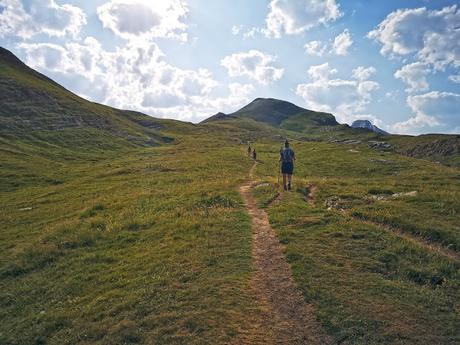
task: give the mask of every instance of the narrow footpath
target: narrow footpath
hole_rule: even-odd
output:
[[[246,327],[242,327],[242,337],[238,343],[245,344],[322,344],[332,344],[330,337],[324,332],[314,316],[314,308],[305,302],[301,293],[293,279],[291,269],[283,253],[283,248],[269,222],[267,214],[264,210],[259,209],[251,191],[251,183],[253,179],[253,172],[257,165],[255,161],[250,171],[250,179],[248,183],[240,187],[240,193],[244,201],[247,210],[252,220],[252,251],[254,272],[251,282],[251,288],[257,303],[261,308],[261,312],[254,316],[248,315]]]

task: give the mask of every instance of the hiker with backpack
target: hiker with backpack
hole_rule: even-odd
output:
[[[281,162],[281,172],[283,176],[283,182],[284,190],[291,190],[291,186],[293,170],[295,158],[295,154],[293,150],[289,147],[289,143],[287,139],[286,140],[283,148],[280,152],[280,157],[279,161]],[[285,183],[287,179],[287,184]]]
[[[252,156],[253,160],[255,160],[256,162],[257,158],[257,154],[255,149],[253,149]]]

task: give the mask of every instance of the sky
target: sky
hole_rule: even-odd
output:
[[[10,50],[30,66],[45,74],[75,93],[90,100],[119,108],[140,111],[152,116],[198,122],[218,112],[231,113],[258,97],[271,97],[286,100],[308,109],[333,113],[339,122],[348,124],[357,119],[367,119],[391,133],[411,134],[434,133],[460,133],[460,1],[438,0],[154,0],[0,0],[0,45]]]

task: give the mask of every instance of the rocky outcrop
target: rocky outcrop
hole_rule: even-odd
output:
[[[369,121],[367,120],[357,120],[352,123],[351,127],[357,129],[355,128],[365,129],[382,135],[386,135],[390,134],[388,133],[374,125]]]

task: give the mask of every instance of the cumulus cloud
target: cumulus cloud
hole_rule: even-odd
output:
[[[144,1],[140,0],[112,0],[97,8],[98,16],[104,27],[109,29],[122,38],[127,39],[165,37],[178,39],[183,41],[187,41],[186,25],[183,21],[187,15],[188,11],[187,5],[184,1],[180,0]]]
[[[220,64],[227,69],[230,76],[235,77],[245,76],[257,81],[261,84],[266,85],[274,81],[278,80],[284,75],[284,68],[278,68],[272,65],[275,61],[277,57],[255,50],[251,50],[246,52],[235,53],[222,59]]]
[[[427,65],[419,62],[415,62],[404,66],[400,69],[396,71],[394,75],[396,79],[401,79],[408,87],[405,91],[410,93],[420,91],[425,91],[429,89],[429,85],[426,79],[426,75],[431,71],[427,66]]]
[[[95,38],[90,37],[79,43],[69,43],[62,46],[48,43],[22,43],[18,47],[24,51],[27,63],[33,67],[58,79],[62,77],[73,81],[74,89],[77,93],[92,100],[119,108],[137,110],[156,116],[177,118],[183,120],[196,121],[217,112],[236,108],[245,104],[255,88],[250,84],[231,83],[228,87],[224,97],[212,94],[219,85],[207,69],[188,70],[178,68],[167,63],[164,54],[154,42],[148,45],[135,41],[111,51],[106,51]]]
[[[311,82],[297,85],[296,92],[305,102],[308,108],[319,111],[330,112],[335,114],[340,122],[351,122],[367,112],[367,105],[371,102],[373,92],[379,88],[379,83],[367,79],[376,71],[373,67],[365,68],[361,66],[352,71],[352,78],[347,80],[341,79],[332,79],[331,77],[339,72],[335,69],[330,67],[327,62],[321,65],[311,66],[308,71]],[[373,116],[369,114],[365,116]]]
[[[368,33],[368,37],[382,44],[381,51],[382,55],[398,56],[402,56],[410,54],[414,54],[419,61],[429,65],[438,70],[443,70],[450,65],[456,68],[460,67],[460,32],[459,28],[460,18],[460,10],[455,5],[438,10],[429,10],[425,8],[409,9],[400,9],[391,13],[378,25],[376,29]]]
[[[335,0],[272,0],[269,5],[269,12],[266,18],[266,28],[265,32],[267,36],[278,38],[285,34],[299,34],[319,25],[334,21],[342,15],[339,6]]]
[[[367,67],[360,66],[358,67],[352,71],[352,77],[357,80],[362,81],[368,80],[372,75],[376,73],[376,70],[373,66]]]
[[[329,49],[329,53],[337,55],[344,56],[348,55],[348,49],[352,46],[353,42],[352,37],[348,29],[345,29],[344,31],[335,37],[333,41],[325,42],[314,40],[307,43],[304,46],[306,54],[312,56],[322,56]]]
[[[445,92],[433,91],[428,93],[419,95],[411,95],[407,97],[407,103],[411,109],[414,115],[406,121],[396,123],[392,126],[395,132],[400,133],[419,133],[428,131],[432,131],[458,133],[460,129],[460,94]]]
[[[348,29],[345,29],[342,33],[335,37],[334,42],[332,48],[332,53],[333,51],[336,55],[340,55],[344,56],[348,54],[348,49],[352,46],[353,42],[351,35]]]
[[[30,0],[25,7],[20,0],[0,0],[0,5],[3,9],[0,13],[0,38],[12,36],[24,39],[30,38],[38,34],[44,33],[50,36],[60,37],[68,35],[74,37],[78,36],[83,25],[86,25],[86,15],[80,8],[69,4],[59,4],[52,0]]]
[[[322,56],[324,53],[327,47],[327,45],[322,43],[323,42],[315,40],[309,42],[304,45],[305,51],[307,55],[316,56]]]

